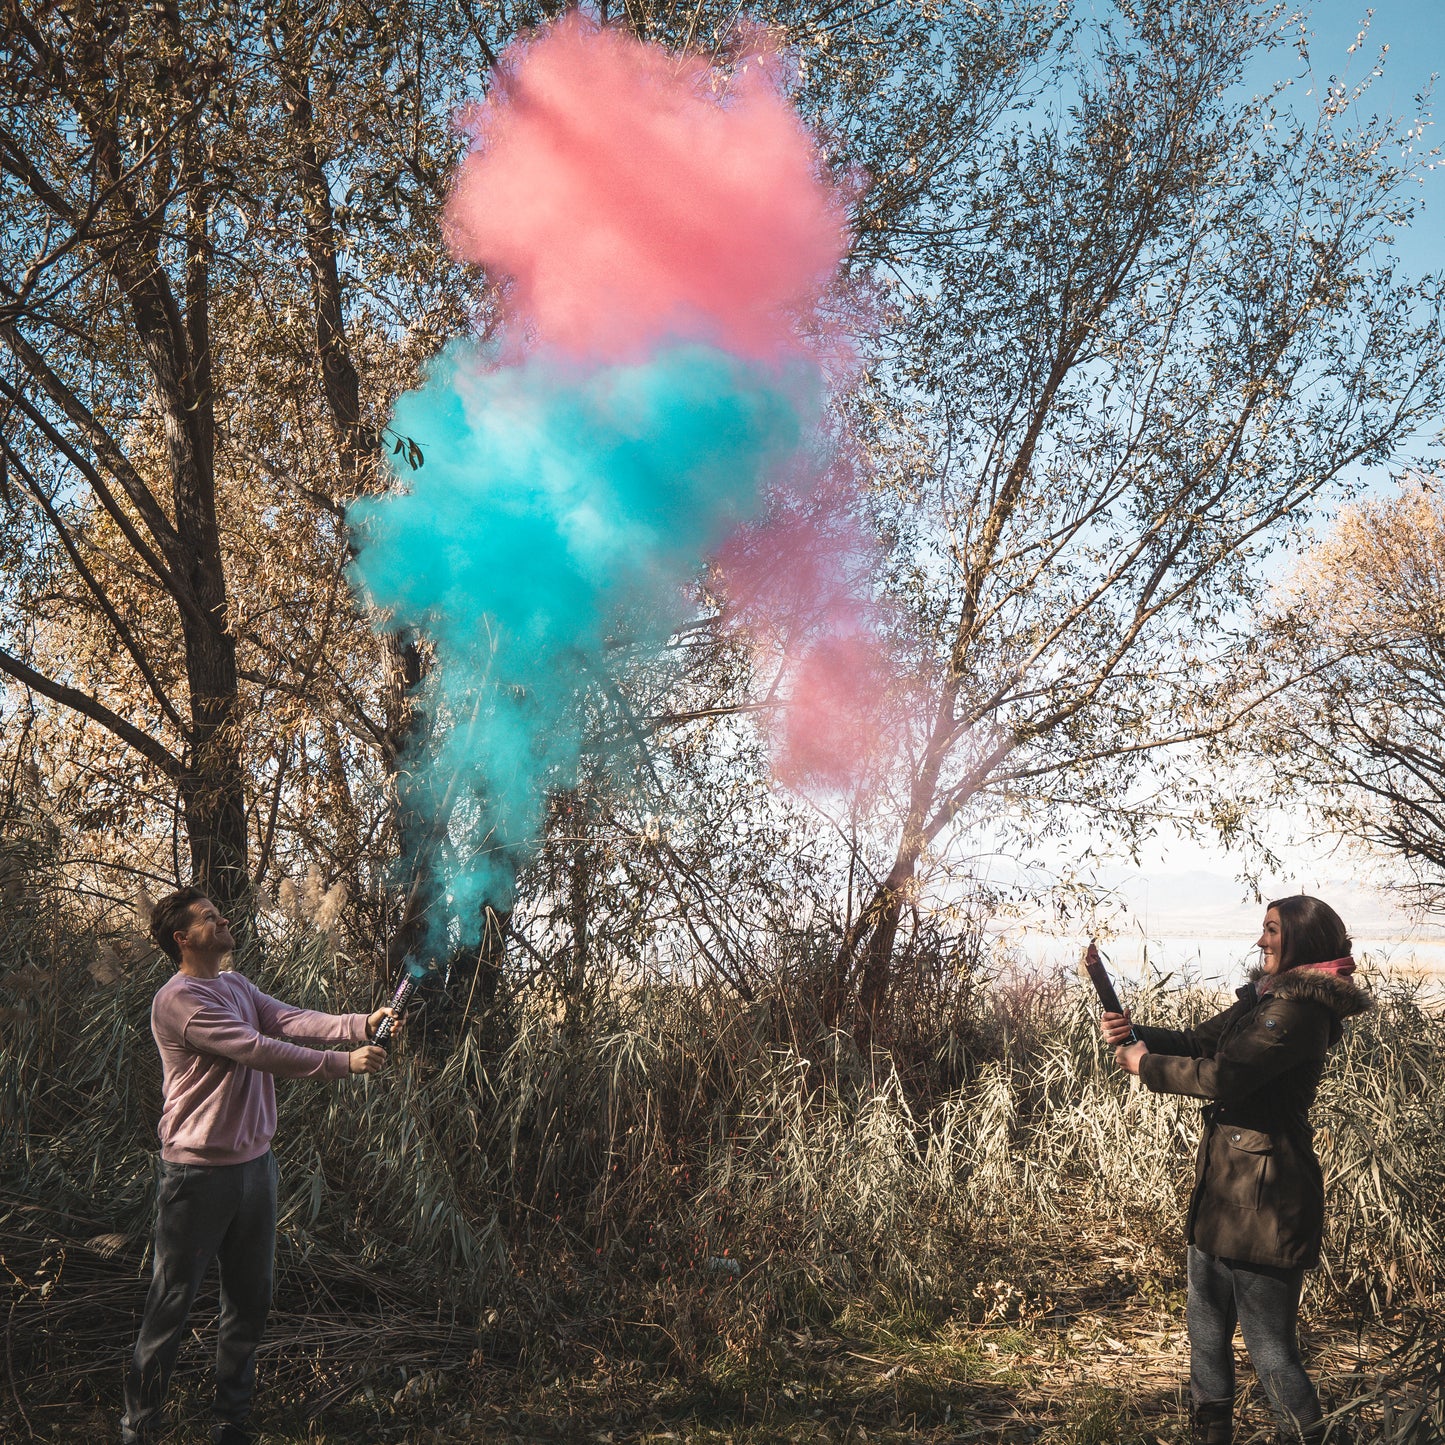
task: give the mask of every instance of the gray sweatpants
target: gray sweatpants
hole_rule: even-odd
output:
[[[141,1328],[126,1377],[122,1440],[140,1439],[160,1412],[194,1299],[212,1260],[219,1260],[221,1301],[216,1361],[215,1412],[218,1420],[243,1424],[251,1412],[256,1352],[265,1326],[272,1294],[277,1207],[278,1169],[270,1151],[255,1160],[228,1166],[200,1166],[161,1162],[153,1272]]]
[[[1248,1354],[1286,1438],[1316,1439],[1322,1412],[1316,1391],[1303,1366],[1297,1339],[1297,1320],[1304,1270],[1251,1266],[1217,1258],[1189,1246],[1187,1320],[1191,1352],[1191,1394],[1196,1406],[1233,1401],[1235,1384],[1233,1342],[1236,1320],[1241,1328]]]

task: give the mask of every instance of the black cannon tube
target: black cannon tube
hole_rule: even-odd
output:
[[[398,1020],[427,970],[409,957],[405,962],[401,979],[393,995],[390,1005],[395,1011],[395,1015],[384,1018],[375,1031],[372,1042],[379,1046],[386,1047]]]
[[[1082,966],[1083,971],[1091,981],[1105,1012],[1124,1013],[1116,991],[1097,949],[1095,942],[1091,939]],[[1139,1042],[1131,1025],[1127,1043]]]

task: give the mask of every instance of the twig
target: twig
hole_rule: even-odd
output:
[[[13,1356],[13,1318],[17,1301],[12,1298],[5,1334],[7,1377],[17,1410],[24,1423],[28,1437],[33,1440],[35,1436],[34,1429],[22,1403],[16,1383]]]

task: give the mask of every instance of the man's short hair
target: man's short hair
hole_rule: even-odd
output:
[[[185,930],[191,922],[191,912],[195,905],[209,900],[208,892],[198,887],[190,886],[165,895],[155,903],[150,915],[150,933],[159,948],[174,962],[180,963],[180,951],[175,939],[175,934]]]

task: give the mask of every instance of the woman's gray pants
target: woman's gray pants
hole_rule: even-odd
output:
[[[1233,1339],[1236,1323],[1241,1327],[1249,1357],[1278,1421],[1288,1438],[1316,1439],[1321,1410],[1318,1396],[1303,1366],[1297,1339],[1297,1317],[1304,1270],[1245,1265],[1217,1258],[1188,1247],[1188,1330],[1191,1352],[1191,1395],[1196,1409],[1233,1402],[1235,1386]]]
[[[278,1169],[270,1151],[255,1160],[228,1166],[200,1166],[161,1162],[153,1272],[141,1328],[126,1377],[122,1441],[141,1440],[160,1412],[192,1305],[212,1260],[219,1260],[221,1301],[216,1358],[215,1414],[219,1420],[242,1425],[250,1415],[257,1352],[271,1303],[277,1208]]]

